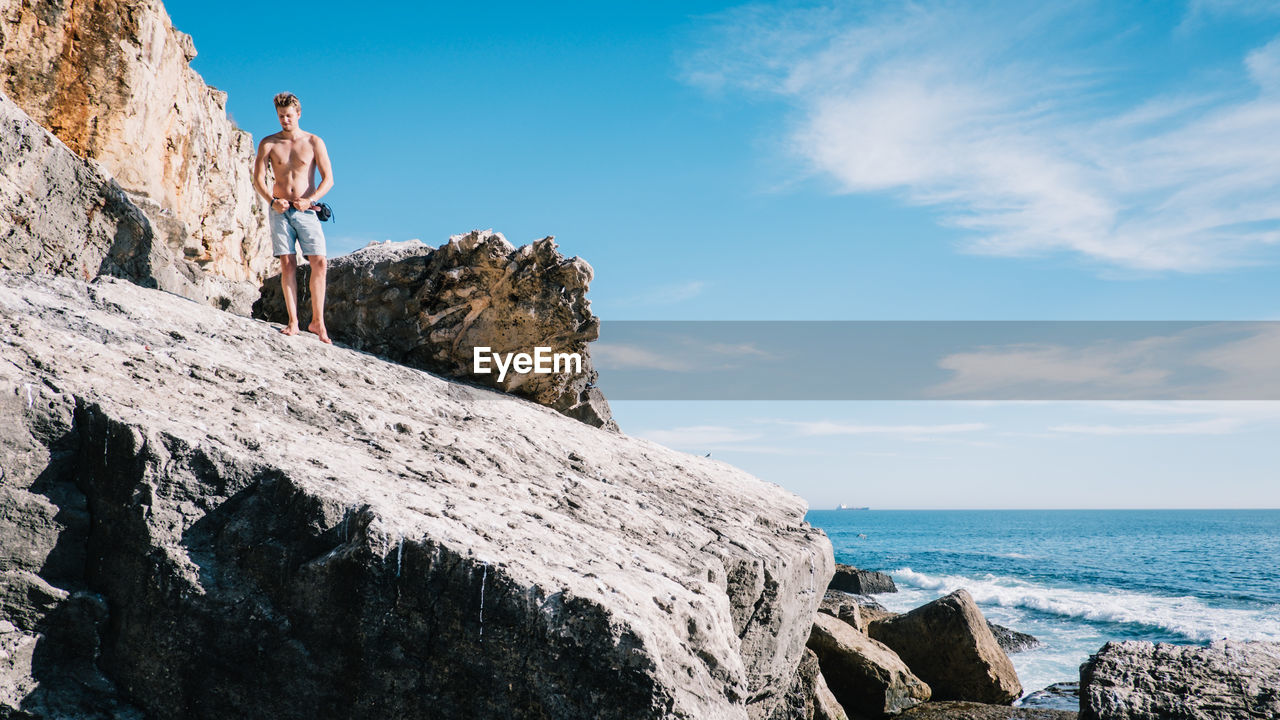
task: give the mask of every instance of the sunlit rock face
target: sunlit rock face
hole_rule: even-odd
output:
[[[97,0],[89,3],[66,0],[0,0],[0,89],[37,122],[55,134],[73,152],[102,166],[146,215],[175,258],[189,260],[208,273],[233,281],[257,284],[273,268],[263,206],[250,185],[254,146],[251,135],[236,128],[225,112],[226,94],[206,85],[189,64],[196,53],[191,37],[174,29],[162,4],[155,0]]]

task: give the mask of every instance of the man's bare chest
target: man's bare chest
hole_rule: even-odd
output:
[[[308,141],[285,141],[273,143],[269,151],[269,157],[274,170],[301,170],[310,167],[314,161],[314,152]]]

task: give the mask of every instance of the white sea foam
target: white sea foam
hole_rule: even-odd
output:
[[[1168,597],[1122,590],[1095,590],[1051,587],[1019,579],[988,574],[976,577],[956,575],[933,575],[916,572],[909,567],[889,571],[895,581],[906,588],[942,595],[960,588],[966,589],[980,605],[1033,611],[1070,619],[1125,624],[1157,629],[1193,642],[1204,642],[1222,638],[1280,641],[1280,604],[1260,609],[1214,607],[1195,597]],[[909,593],[901,600],[915,602],[915,593]],[[884,600],[893,596],[878,596]]]

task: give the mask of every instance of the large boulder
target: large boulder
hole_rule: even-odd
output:
[[[929,699],[931,694],[929,685],[914,674],[890,648],[868,637],[840,619],[820,612],[814,619],[808,645],[818,657],[823,675],[836,699],[847,712],[875,717],[899,712]]]
[[[561,255],[551,236],[515,249],[499,232],[477,231],[451,237],[448,243],[436,249],[417,241],[377,243],[329,261],[324,319],[333,339],[391,360],[511,392],[597,427],[615,428],[607,401],[595,385],[598,375],[592,365],[586,344],[599,336],[599,319],[591,313],[586,293],[594,272],[586,261]],[[577,354],[582,365],[563,364],[557,373],[495,373],[475,373],[475,349],[484,347],[491,353],[534,353],[537,347],[548,348],[547,353]],[[259,301],[254,305],[254,317],[282,323],[288,320],[278,275],[264,283]],[[311,322],[309,267],[303,266],[298,275],[300,325]]]
[[[837,564],[835,574],[830,585],[830,589],[839,590],[853,594],[866,595],[884,593],[894,593],[898,591],[891,577],[883,572],[863,570],[849,565]]]
[[[1007,704],[1018,698],[1022,691],[1015,669],[989,629],[981,612],[967,591],[961,589],[902,615],[872,622],[868,626],[868,634],[894,650],[916,674],[931,685],[934,700],[962,700],[993,704]]]
[[[523,399],[462,384],[303,336],[287,337],[263,323],[109,278],[86,284],[57,276],[0,274],[0,533],[0,644],[17,651],[0,660],[0,716],[47,718],[91,717],[324,719],[329,718],[680,718],[758,720],[769,716],[794,679],[833,560],[827,537],[805,523],[802,499],[722,463],[585,425]]]
[[[777,704],[768,720],[849,720],[847,715],[828,687],[822,674],[817,656],[813,651],[806,648],[805,653],[796,671],[792,684],[783,700]]]
[[[273,265],[262,202],[251,187],[253,147],[251,135],[238,129],[226,114],[226,93],[207,86],[189,64],[196,53],[191,37],[174,29],[160,0],[97,0],[90,2],[0,0],[0,89],[39,124],[51,131],[77,155],[101,165],[149,218],[159,239],[176,259],[194,262],[199,269],[231,281],[257,285]]]
[[[1080,720],[1236,720],[1280,718],[1280,643],[1219,640],[1206,647],[1130,641],[1108,643],[1081,666],[1080,695]]]
[[[205,272],[194,263],[175,255],[158,234],[150,218],[115,181],[103,174],[98,166],[81,158],[4,95],[0,93],[0,269],[64,275],[84,280],[104,274],[125,278],[146,287],[158,288],[246,316],[257,293],[254,283],[235,281]]]

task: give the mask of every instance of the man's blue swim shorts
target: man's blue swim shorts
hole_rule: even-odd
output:
[[[320,221],[313,210],[301,211],[290,206],[284,213],[275,212],[274,208],[270,210],[269,221],[274,256],[291,255],[295,253],[295,239],[304,256],[326,256],[325,240]]]

